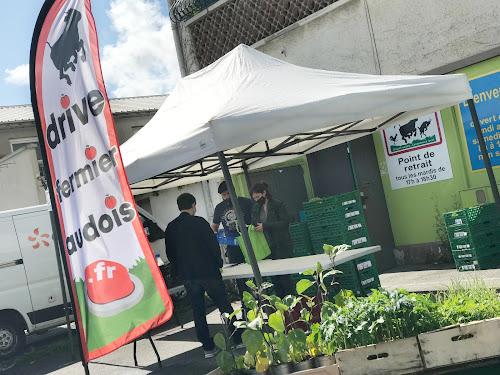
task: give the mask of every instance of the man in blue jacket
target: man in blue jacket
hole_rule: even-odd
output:
[[[184,193],[177,198],[177,204],[181,214],[169,224],[165,232],[165,240],[167,256],[171,264],[171,269],[183,282],[191,301],[197,338],[202,343],[206,359],[216,355],[218,351],[210,334],[206,318],[205,291],[213,301],[221,313],[232,313],[233,309],[227,297],[227,292],[220,273],[223,263],[221,257],[219,244],[208,222],[201,217],[195,216],[196,210],[196,199],[192,194]],[[241,342],[241,336],[237,330],[234,334],[234,341],[238,347]],[[231,331],[236,330],[231,322]]]

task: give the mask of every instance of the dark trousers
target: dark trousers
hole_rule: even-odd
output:
[[[227,245],[226,255],[230,264],[236,264],[245,263],[245,259],[243,254],[239,246]],[[246,285],[246,280],[242,279],[236,279],[236,285],[238,290],[238,294],[241,302],[243,299],[243,291],[249,291]],[[245,309],[243,302],[242,303],[242,309]]]
[[[287,295],[295,295],[295,288],[291,280],[290,275],[283,275],[279,276],[271,276],[272,283],[273,283],[276,295],[281,298],[285,297]]]
[[[226,313],[230,314],[234,311],[227,297],[225,285],[221,279],[212,278],[206,279],[188,280],[184,281],[184,285],[190,298],[197,337],[202,344],[204,350],[212,350],[214,347],[213,339],[210,335],[209,329],[206,318],[205,291],[219,310],[221,314]],[[241,336],[236,331],[234,338],[235,343],[241,342]],[[233,333],[235,329],[233,324],[234,320],[230,322],[230,329]]]

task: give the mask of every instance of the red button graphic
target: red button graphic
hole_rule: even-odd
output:
[[[134,285],[131,280],[126,267],[118,263],[104,260],[100,260],[88,265],[85,270],[85,278],[88,296],[92,302],[99,304],[104,304],[115,301],[128,296],[134,291]]]

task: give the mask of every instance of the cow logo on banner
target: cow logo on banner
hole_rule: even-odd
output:
[[[45,156],[53,207],[58,219],[67,262],[72,283],[71,287],[77,309],[76,314],[85,361],[104,355],[131,341],[168,320],[172,316],[173,305],[141,224],[123,166],[111,113],[102,76],[98,52],[97,35],[91,9],[90,0],[47,0],[42,8],[33,37],[30,66],[32,99],[41,147]]]

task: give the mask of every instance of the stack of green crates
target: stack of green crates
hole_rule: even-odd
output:
[[[333,196],[304,203],[304,209],[313,247],[316,253],[323,253],[323,247],[324,243],[333,245],[348,244],[353,249],[371,246],[360,196],[358,190],[352,192]],[[374,256],[370,255],[348,262],[336,267],[344,273],[338,275],[337,279],[341,288],[351,290],[357,295],[368,295],[371,290],[380,287],[379,279]]]
[[[457,270],[462,271],[472,271],[498,267],[500,264],[500,212],[498,212],[494,204],[487,204],[444,214],[444,218],[451,247]]]
[[[330,244],[338,244],[342,243],[342,237],[340,234],[340,223],[339,218],[341,213],[335,196],[315,200],[303,203],[307,223],[314,252],[318,254],[323,253],[323,246],[325,243]]]
[[[370,255],[358,258],[358,259],[337,266],[336,269],[342,271],[342,273],[336,275],[336,281],[338,282],[341,289],[350,290],[357,296],[365,296],[370,294],[373,289],[378,289],[380,286],[380,282],[374,256],[371,253]]]
[[[293,223],[289,225],[289,230],[293,243],[293,256],[298,257],[310,255],[314,253],[309,233],[308,224],[304,222],[298,223]]]

